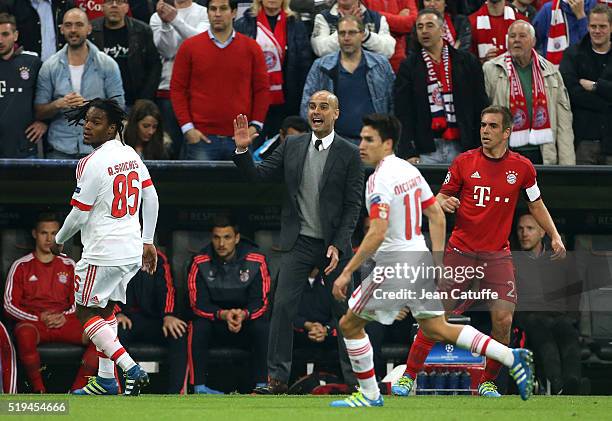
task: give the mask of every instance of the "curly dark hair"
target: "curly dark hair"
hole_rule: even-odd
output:
[[[115,125],[117,131],[118,131],[121,142],[125,144],[123,138],[124,120],[128,117],[126,113],[116,100],[112,97],[107,99],[97,98],[87,101],[82,105],[64,113],[65,117],[70,125],[82,125],[81,123],[84,119],[89,109],[94,107],[104,111],[106,113],[109,125]]]
[[[140,144],[143,149],[142,155],[145,160],[151,160],[168,159],[167,155],[163,142],[164,131],[161,113],[157,105],[153,101],[142,99],[135,102],[129,113],[125,130],[125,142],[134,148]],[[138,123],[147,116],[150,116],[157,120],[158,124],[157,129],[149,142],[142,142],[138,133]]]

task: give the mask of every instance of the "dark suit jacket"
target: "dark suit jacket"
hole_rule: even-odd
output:
[[[357,147],[345,139],[336,134],[325,165],[319,188],[319,207],[325,246],[334,245],[343,255],[351,254],[351,238],[360,213],[362,202],[364,172]],[[287,193],[283,204],[281,218],[281,247],[283,251],[289,251],[297,240],[300,230],[300,220],[297,199],[308,147],[312,147],[311,134],[288,136],[284,143],[278,146],[271,156],[255,167],[250,152],[234,155],[233,159],[238,168],[245,174],[249,181],[284,181]]]

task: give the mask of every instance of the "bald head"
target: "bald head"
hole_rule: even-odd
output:
[[[86,46],[86,40],[91,31],[91,26],[88,20],[88,18],[85,12],[78,8],[74,8],[67,11],[64,15],[61,27],[61,32],[67,42],[70,49],[77,50]]]
[[[68,17],[74,17],[83,21],[88,24],[89,22],[87,14],[82,10],[79,8],[74,7],[76,8],[69,9],[64,15],[64,20]]]
[[[330,92],[325,90],[321,90],[323,91],[318,91],[314,93],[311,97],[311,100],[315,99],[315,97],[319,100],[326,100],[332,108],[333,109],[339,109],[339,102],[337,96]]]
[[[334,130],[335,122],[339,116],[339,104],[338,99],[335,95],[328,91],[318,91],[312,95],[308,103],[308,121],[314,134],[320,139],[324,138]]]

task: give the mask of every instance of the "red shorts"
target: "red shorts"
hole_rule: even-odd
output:
[[[18,337],[22,329],[33,328],[38,332],[38,339],[37,344],[48,343],[66,343],[78,345],[83,345],[83,327],[77,318],[74,313],[65,316],[66,318],[66,322],[61,328],[49,328],[41,321],[21,321],[17,323],[14,332],[15,336]]]
[[[455,290],[454,294],[456,298],[461,295],[458,291],[464,292],[470,290],[474,291],[470,296],[462,295],[463,304],[459,306],[464,310],[476,301],[486,301],[499,299],[516,304],[517,297],[513,261],[511,255],[505,252],[493,253],[465,253],[455,248],[448,246],[444,256],[444,266],[453,269],[454,284],[451,288]]]

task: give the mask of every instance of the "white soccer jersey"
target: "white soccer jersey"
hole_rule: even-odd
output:
[[[153,185],[147,168],[132,147],[122,144],[117,138],[104,143],[89,155],[79,161],[76,171],[77,186],[72,197],[71,204],[81,210],[90,212],[88,219],[81,231],[81,239],[84,246],[83,257],[89,264],[101,266],[121,266],[141,262],[143,249],[139,216],[142,189]]]
[[[378,251],[424,251],[428,249],[421,231],[422,217],[422,210],[433,204],[436,200],[428,184],[418,169],[406,161],[392,154],[384,158],[378,165],[375,171],[368,179],[365,196],[367,208],[371,218],[387,219],[389,223],[385,238]]]

